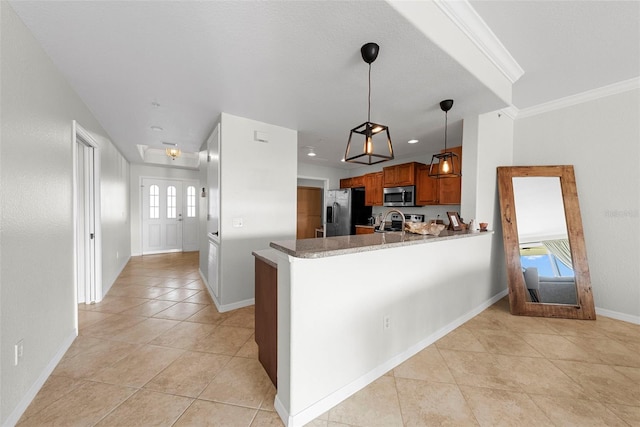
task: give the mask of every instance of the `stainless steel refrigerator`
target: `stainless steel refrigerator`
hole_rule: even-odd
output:
[[[326,206],[326,223],[325,236],[329,237],[355,234],[355,225],[366,225],[372,214],[372,207],[365,205],[365,193],[363,188],[352,188],[351,189],[328,190],[325,204]]]

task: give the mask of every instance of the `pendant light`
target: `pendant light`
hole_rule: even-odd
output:
[[[181,155],[181,151],[179,148],[175,147],[173,148],[168,148],[165,150],[166,154],[174,160]]]
[[[364,61],[369,64],[369,77],[368,110],[367,121],[351,130],[345,154],[344,160],[347,162],[369,165],[375,164],[394,159],[392,144],[390,137],[389,130],[387,126],[371,122],[370,116],[371,104],[371,65],[377,58],[379,51],[379,46],[375,43],[367,43],[361,47],[361,54]],[[358,138],[362,140],[361,150],[358,149]],[[382,142],[386,135],[386,143]]]
[[[440,109],[445,112],[445,146],[443,152],[438,154],[433,154],[429,170],[429,176],[439,179],[442,178],[459,177],[461,176],[460,167],[460,161],[458,155],[447,150],[447,138],[448,116],[448,111],[452,108],[454,101],[451,99],[440,101]]]

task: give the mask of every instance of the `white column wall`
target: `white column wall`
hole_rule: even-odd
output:
[[[254,261],[252,251],[269,248],[270,241],[295,239],[296,231],[297,181],[297,131],[223,113],[221,119],[220,166],[221,171],[220,266],[221,293],[220,298],[221,309],[225,310],[254,303]],[[269,143],[254,141],[254,131],[267,133]],[[234,226],[234,221],[242,221],[242,227]]]

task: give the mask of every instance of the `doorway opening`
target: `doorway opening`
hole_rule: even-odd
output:
[[[73,206],[74,228],[74,261],[76,297],[76,303],[90,304],[102,301],[101,243],[100,224],[100,177],[98,144],[91,134],[73,120]]]
[[[324,228],[324,203],[326,190],[328,189],[328,180],[315,178],[298,177],[297,188],[297,225],[296,238],[299,239],[322,237]]]

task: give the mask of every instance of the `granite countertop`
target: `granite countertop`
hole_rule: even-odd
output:
[[[264,249],[262,250],[252,251],[252,255],[268,264],[269,265],[277,269],[277,251],[274,249]]]
[[[356,253],[403,246],[428,243],[452,239],[467,238],[490,235],[494,231],[470,233],[466,231],[453,231],[443,230],[439,236],[412,234],[414,233],[389,232],[309,239],[282,241],[271,242],[270,246],[275,249],[297,258],[319,258]]]
[[[371,225],[355,225],[355,227],[366,228],[374,228],[377,226]]]

